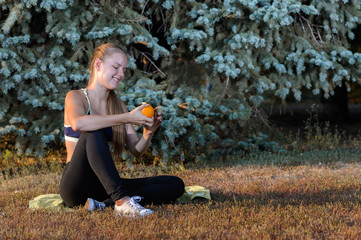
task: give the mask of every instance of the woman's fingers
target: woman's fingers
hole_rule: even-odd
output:
[[[141,111],[148,106],[150,105],[148,104],[143,104],[134,109],[136,111]]]
[[[152,118],[145,117],[146,119],[144,121],[144,125],[146,125],[148,127],[152,127],[154,123],[154,119]]]
[[[162,112],[157,112],[158,108],[154,108],[155,113],[153,117],[151,118],[150,118],[146,116],[142,113],[142,110],[148,106],[150,105],[148,104],[143,104],[139,106],[132,111],[139,120],[139,122],[135,121],[134,125],[135,124],[143,125],[145,127],[150,130],[151,129],[154,131],[158,128],[162,121]]]
[[[162,121],[162,117],[161,114],[158,114],[153,118],[154,120],[151,126],[145,126],[146,129],[154,133],[158,128],[160,125]]]
[[[160,112],[156,114],[155,117],[156,122],[159,122],[159,125],[162,120],[162,113]]]

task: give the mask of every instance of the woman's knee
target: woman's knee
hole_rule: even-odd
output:
[[[59,192],[62,199],[66,206],[70,207],[74,207],[78,206],[86,204],[85,203],[87,198],[78,194],[75,194],[63,187],[60,187]]]
[[[103,129],[101,129],[99,130],[86,132],[82,132],[80,136],[79,141],[80,143],[84,144],[92,149],[101,148],[99,149],[103,150],[108,148],[108,143],[106,135]]]
[[[147,183],[148,185],[157,184],[162,184],[167,188],[169,192],[167,192],[176,198],[182,196],[185,190],[185,185],[182,179],[176,176],[166,175],[162,175],[160,176],[159,176],[147,178]]]
[[[101,128],[100,130],[84,132],[82,132],[80,137],[84,137],[89,140],[93,139],[95,140],[102,139],[102,138],[106,139],[106,137],[105,133]]]
[[[172,185],[174,186],[174,190],[177,194],[178,196],[182,196],[185,190],[185,185],[182,179],[178,177],[174,176],[172,176]]]

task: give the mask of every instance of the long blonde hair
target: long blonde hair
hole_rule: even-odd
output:
[[[110,56],[114,53],[121,53],[127,57],[126,53],[118,46],[114,44],[110,43],[105,43],[107,44],[103,44],[96,48],[91,59],[89,67],[90,74],[90,78],[88,83],[88,87],[94,79],[94,64],[96,59],[102,59],[106,57]],[[125,134],[124,125],[117,125],[112,127],[112,141],[114,150],[114,154],[116,158],[120,158],[124,147],[125,138]],[[107,114],[118,114],[123,113],[123,111],[120,100],[117,96],[114,90],[110,90],[107,100]]]

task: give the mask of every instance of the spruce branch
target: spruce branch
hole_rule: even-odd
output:
[[[147,57],[147,59],[158,71],[159,72],[165,77],[166,77],[166,75],[161,69],[156,66],[156,65],[145,53],[141,52],[141,55],[145,57],[146,59]]]
[[[177,147],[174,142],[175,141],[170,139],[166,136],[165,135],[165,139],[168,146],[170,141],[171,144],[178,153],[181,153],[179,149]]]
[[[151,77],[153,76],[154,75],[146,71],[141,71],[142,73],[150,77]]]
[[[171,25],[171,28],[175,28],[177,24],[176,24],[179,17],[179,13],[181,12],[180,9],[180,0],[175,0],[174,8],[174,12]]]
[[[244,16],[236,16],[236,14],[231,14],[224,16],[225,18],[234,19],[243,20],[247,18]]]
[[[272,128],[269,123],[270,122],[263,117],[263,112],[260,111],[262,110],[260,110],[255,106],[253,109],[254,116],[261,120],[261,121],[267,128],[272,129]]]
[[[305,27],[304,26],[303,21],[305,21],[310,31],[312,37],[315,42],[320,46],[323,46],[320,44],[326,43],[322,38],[321,36],[320,29],[322,26],[311,23],[310,21],[303,16],[299,14],[299,19],[301,23],[303,31],[306,33]]]
[[[85,50],[84,46],[82,46],[78,48],[75,53],[71,56],[70,60],[75,61],[76,61],[77,58],[78,60],[78,55],[82,52],[80,51],[85,51]]]
[[[318,42],[314,34],[312,27],[308,21],[307,24],[310,30],[312,37],[317,44],[321,46],[321,44],[319,42],[319,40]]]
[[[226,82],[226,84],[223,91],[218,100],[217,103],[216,107],[218,107],[221,103],[221,101],[224,97],[225,96],[228,89],[229,81],[230,80],[229,77],[227,77]]]
[[[226,85],[222,94],[221,97],[222,99],[224,97],[228,88],[229,82],[229,77],[227,77],[226,81]]]
[[[160,12],[162,19],[162,25],[158,28],[157,32],[158,34],[162,27],[163,29],[164,27],[164,32],[168,31],[167,30],[166,18],[165,18],[162,10],[160,10]]]
[[[141,15],[144,15],[144,12],[147,5],[149,1],[150,0],[146,0],[148,1],[145,3],[141,13]]]
[[[139,18],[129,19],[122,19],[119,21],[124,21],[129,23],[132,22],[139,22],[146,21],[149,19],[145,17],[143,18],[137,17]]]
[[[97,10],[95,11],[98,12],[102,14],[104,14],[100,9],[104,8],[98,3],[92,2],[94,1],[89,1],[90,5],[94,8],[93,9]],[[97,6],[95,6],[96,3]]]
[[[318,27],[317,30],[318,36],[321,42],[324,43],[325,43],[322,39],[321,33],[320,32]]]

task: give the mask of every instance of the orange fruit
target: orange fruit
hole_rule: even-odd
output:
[[[150,105],[142,109],[142,113],[146,116],[150,118],[152,118],[154,115],[154,110],[152,106]],[[144,103],[142,104],[146,104],[148,103]]]

